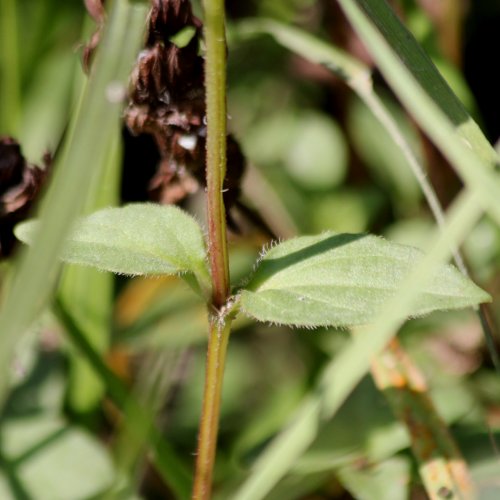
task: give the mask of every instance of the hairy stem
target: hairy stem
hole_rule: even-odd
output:
[[[207,191],[208,247],[212,283],[212,302],[209,306],[209,331],[204,394],[200,425],[194,484],[192,498],[199,500],[210,499],[212,476],[215,459],[222,387],[226,353],[231,323],[230,318],[223,318],[218,314],[214,314],[213,310],[220,310],[226,304],[229,293],[229,275],[225,209],[223,201],[223,183],[226,171],[227,124],[226,99],[226,49],[223,0],[204,0],[206,57],[205,74],[207,119],[207,154],[206,169]]]
[[[206,74],[205,79],[206,84],[207,132],[207,162],[206,166],[208,225],[209,256],[213,288],[213,305],[219,309],[226,301],[229,290],[229,275],[226,230],[226,219],[222,193],[223,189],[223,182],[226,171],[226,131],[227,123],[226,100],[226,51],[224,17],[224,2],[220,0],[205,0],[204,4],[205,12]]]
[[[202,415],[198,440],[198,447],[195,479],[192,498],[198,500],[210,498],[211,494],[212,473],[216,450],[222,385],[227,347],[230,331],[230,321],[220,324],[216,317],[211,319],[210,326],[210,333],[207,357]]]

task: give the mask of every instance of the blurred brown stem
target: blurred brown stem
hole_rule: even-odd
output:
[[[466,499],[474,498],[474,490],[467,466],[446,425],[439,416],[428,393],[428,389],[424,376],[411,360],[397,339],[393,339],[387,347],[372,363],[371,372],[377,386],[384,394],[398,419],[404,424],[409,434],[413,453],[419,465],[419,471],[427,492],[431,500],[437,500],[445,498]]]

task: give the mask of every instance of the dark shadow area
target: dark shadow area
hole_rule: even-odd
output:
[[[492,65],[500,46],[500,3],[496,0],[491,1],[471,2],[469,15],[466,27],[466,36],[464,50],[464,71],[465,77],[473,92],[484,122],[485,132],[490,141],[494,142],[500,138],[500,72],[496,71]]]
[[[19,478],[16,466],[12,464],[9,460],[5,458],[2,451],[0,449],[0,468],[4,475],[10,487],[11,491],[14,496],[15,500],[34,500],[25,489],[21,479]]]
[[[64,362],[61,353],[57,352],[40,351],[35,364],[27,378],[10,393],[1,413],[1,418],[13,418],[23,416],[34,415],[42,411],[41,402],[38,397],[41,386],[50,381],[50,379],[61,367]]]

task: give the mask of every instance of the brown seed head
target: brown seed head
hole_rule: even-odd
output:
[[[0,257],[8,257],[13,250],[16,240],[13,234],[13,229],[16,224],[26,218],[43,185],[47,172],[47,168],[44,170],[28,164],[22,155],[19,143],[10,137],[0,137]],[[44,160],[48,167],[49,161],[48,155]]]
[[[193,15],[191,5],[189,0],[153,0],[149,20],[149,31],[147,45],[150,46],[160,41],[167,44],[170,38],[186,27],[194,27],[198,30],[201,29],[201,21]]]

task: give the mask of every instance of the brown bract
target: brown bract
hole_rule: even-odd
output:
[[[106,20],[106,12],[104,6],[105,0],[84,0],[85,6],[89,14],[97,24],[97,28],[91,37],[90,41],[84,46],[83,50],[82,59],[84,71],[88,74],[94,53],[99,43],[103,27]]]
[[[16,240],[13,234],[13,229],[16,224],[26,218],[41,189],[47,174],[47,169],[43,170],[35,166],[29,165],[23,157],[19,143],[10,137],[0,137],[0,257],[4,258],[10,255],[14,247]],[[45,159],[46,165],[50,162],[48,155]]]
[[[178,203],[205,184],[205,149],[206,143],[204,65],[204,59],[200,54],[200,45],[202,38],[202,23],[193,13],[189,0],[153,0],[149,15],[145,46],[139,55],[130,79],[129,102],[124,115],[125,124],[131,133],[136,136],[147,134],[154,138],[160,157],[157,169],[149,184],[149,199],[162,203]],[[228,136],[228,162],[227,175],[224,186],[224,199],[227,209],[234,205],[240,194],[240,181],[244,171],[245,161],[238,143],[232,136]],[[97,46],[105,17],[102,0],[86,0],[87,9],[98,24],[98,28],[85,48],[83,55],[84,66],[88,71],[94,51]],[[179,46],[173,41],[173,37],[189,27],[194,32],[185,45]],[[124,172],[125,177],[133,177],[133,173]],[[138,163],[133,167],[140,170],[142,164]],[[142,157],[151,157],[148,153]]]
[[[151,199],[164,203],[176,203],[205,185],[205,107],[204,60],[199,53],[202,33],[200,20],[193,15],[190,2],[185,0],[154,0],[150,14],[146,47],[140,54],[131,77],[130,102],[125,114],[125,123],[134,135],[151,134],[154,138],[161,156],[159,167],[149,186]],[[239,186],[244,167],[244,159],[237,142],[229,135],[228,140],[228,175],[224,187],[224,195],[227,208],[231,206],[239,196]],[[180,47],[172,41],[172,37],[184,29],[189,27],[194,28],[194,34],[185,46]]]
[[[104,0],[84,0],[85,6],[89,14],[97,23],[101,24],[104,22],[105,18]]]
[[[190,2],[186,0],[153,0],[149,18],[149,25],[147,46],[150,46],[161,40],[166,44],[169,43],[171,37],[183,29],[189,27],[193,27],[200,33],[202,25],[200,20],[196,17],[193,14]]]

